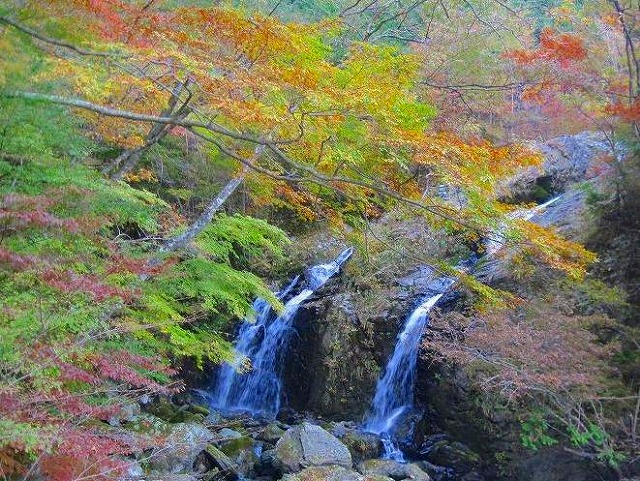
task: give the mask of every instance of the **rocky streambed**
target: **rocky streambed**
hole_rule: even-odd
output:
[[[164,397],[143,405],[132,404],[123,416],[110,421],[127,429],[141,433],[153,441],[153,447],[142,450],[132,459],[128,473],[122,480],[229,481],[248,479],[260,481],[313,481],[317,480],[348,481],[454,480],[474,481],[483,479],[477,471],[478,457],[462,444],[449,442],[437,436],[432,439],[430,454],[424,455],[422,460],[404,463],[379,458],[383,452],[382,440],[375,434],[363,432],[354,421],[331,421],[292,414],[289,419],[277,420],[258,419],[240,415],[228,418],[199,404],[189,396],[180,396],[180,405]],[[431,461],[436,461],[448,464],[443,466]]]

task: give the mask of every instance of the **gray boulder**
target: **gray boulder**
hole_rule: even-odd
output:
[[[354,471],[345,468],[341,466],[318,466],[307,468],[297,474],[287,474],[283,476],[282,481],[393,481],[392,479],[384,476],[376,475],[363,475]]]
[[[276,466],[284,473],[298,472],[307,467],[316,466],[338,465],[347,468],[351,468],[353,464],[351,455],[348,448],[337,438],[318,426],[305,422],[286,431],[276,445],[274,456]]]
[[[213,434],[201,425],[190,423],[178,423],[166,426],[167,435],[163,444],[154,448],[150,457],[150,466],[153,471],[173,474],[190,471],[197,456],[207,445],[213,438]]]
[[[371,459],[362,462],[358,467],[358,471],[364,475],[369,476],[375,475],[388,477],[398,481],[406,479],[418,481],[431,481],[430,476],[426,473],[416,464],[404,464],[392,460],[376,459]]]

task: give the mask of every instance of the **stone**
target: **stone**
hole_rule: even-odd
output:
[[[205,418],[209,416],[211,411],[207,408],[201,405],[196,404],[192,404],[186,409],[190,412],[194,414],[200,414],[204,416]]]
[[[108,422],[111,426],[115,427],[119,426],[123,423],[136,421],[135,420],[141,413],[140,403],[133,401],[129,401],[131,402],[126,402],[120,407],[119,411],[109,418]]]
[[[355,463],[368,459],[378,458],[382,452],[383,446],[380,437],[375,434],[355,431],[349,431],[339,438],[348,448]]]
[[[252,451],[254,444],[254,440],[248,436],[242,436],[238,438],[233,438],[223,441],[215,440],[219,443],[221,451],[222,451],[231,458],[234,459],[243,452],[247,450]]]
[[[275,449],[271,449],[269,450],[264,450],[260,455],[260,460],[259,464],[255,468],[257,474],[263,476],[267,476],[275,478],[278,471],[275,466],[276,459],[275,458]]]
[[[377,475],[363,475],[354,471],[345,468],[341,466],[320,466],[310,467],[294,474],[287,474],[283,476],[282,481],[394,481],[390,478]]]
[[[188,474],[176,474],[168,475],[163,473],[161,474],[151,474],[145,477],[144,476],[144,481],[198,481],[196,477],[192,475]]]
[[[201,425],[189,423],[178,423],[165,426],[167,434],[164,442],[154,448],[151,453],[149,462],[150,468],[154,471],[175,474],[191,470],[195,460],[198,455],[207,445],[213,438],[213,434]]]
[[[279,427],[278,423],[270,423],[257,435],[256,439],[267,442],[273,444],[275,443],[284,435],[285,431]]]
[[[459,442],[450,442],[446,440],[442,440],[435,443],[426,454],[426,459],[430,462],[436,465],[450,467],[454,469],[459,474],[463,474],[470,473],[479,466],[481,460],[479,456],[468,448],[467,446]]]
[[[132,460],[125,460],[128,464],[126,470],[123,474],[119,479],[119,481],[128,481],[139,480],[144,477],[144,471],[142,467],[138,461]]]
[[[217,437],[222,441],[230,439],[237,439],[243,437],[243,435],[237,431],[228,428],[224,428],[217,432]]]
[[[216,447],[210,443],[204,451],[209,458],[213,463],[213,465],[223,471],[232,470],[236,470],[236,464],[229,457]]]
[[[377,459],[366,460],[359,464],[358,471],[364,475],[370,476],[374,475],[387,477],[397,481],[408,479],[418,481],[431,481],[430,476],[421,469],[418,464],[404,464],[391,460]]]
[[[351,455],[348,448],[337,438],[318,426],[306,422],[288,430],[276,444],[275,453],[275,461],[278,468],[285,473],[297,472],[307,467],[316,466],[336,465],[351,468],[353,464]]]

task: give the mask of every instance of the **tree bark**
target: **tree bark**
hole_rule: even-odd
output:
[[[205,209],[195,221],[189,226],[185,232],[167,241],[159,250],[159,254],[163,254],[177,250],[184,247],[206,228],[220,208],[243,181],[246,175],[248,169],[245,167],[242,172],[230,180],[215,198],[212,199]]]
[[[102,170],[104,174],[114,171],[110,177],[114,180],[121,180],[126,174],[132,170],[144,152],[161,140],[168,134],[172,126],[169,124],[155,122],[149,131],[142,146],[132,149],[127,149]],[[173,89],[167,106],[160,116],[163,118],[173,118],[177,120],[184,120],[190,112],[188,105],[191,98],[190,94],[174,115],[174,113],[182,92],[188,88],[188,81],[186,82],[177,82]]]

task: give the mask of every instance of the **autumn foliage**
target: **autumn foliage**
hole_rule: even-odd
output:
[[[460,124],[464,88],[493,91],[485,106],[489,116],[530,113],[576,125],[577,112],[588,117],[594,112],[638,121],[638,102],[591,102],[593,86],[602,84],[591,46],[579,35],[545,27],[532,48],[505,50],[497,37],[488,55],[513,77],[503,85],[447,85],[450,41],[433,54],[426,34],[420,46],[394,41],[369,42],[375,32],[355,38],[342,15],[318,21],[282,21],[279,16],[218,2],[208,8],[178,1],[96,0],[26,0],[0,5],[0,297],[0,465],[5,476],[41,475],[53,481],[117,479],[131,458],[144,452],[153,441],[124,432],[118,413],[141,395],[172,394],[181,388],[175,366],[186,357],[198,368],[227,359],[232,352],[221,333],[231,323],[250,314],[252,299],[261,296],[279,308],[280,302],[259,276],[283,262],[287,233],[251,215],[295,219],[290,224],[327,225],[334,230],[352,233],[401,206],[429,221],[430,227],[477,242],[504,227],[508,244],[520,246],[512,258],[512,272],[525,275],[541,263],[578,283],[595,257],[586,249],[530,222],[504,220],[515,207],[499,202],[496,185],[522,168],[541,165],[542,157],[531,147]],[[555,324],[536,316],[523,322],[502,311],[478,317],[485,330],[462,326],[465,345],[440,339],[437,348],[460,363],[472,363],[469,349],[498,362],[498,375],[486,383],[516,397],[539,388],[572,392],[581,386],[597,389],[605,353],[585,329],[572,336],[576,319],[555,309]],[[170,241],[195,228],[221,191],[236,180],[236,186],[181,248],[169,249]],[[456,204],[437,194],[442,185],[458,192],[462,201]],[[466,4],[458,12],[478,24],[477,12]],[[489,298],[499,295],[485,285],[468,283]],[[425,80],[427,62],[434,71],[435,87]],[[439,14],[445,27],[451,22],[441,1]],[[410,12],[382,23],[405,22]],[[570,353],[581,346],[583,361]],[[531,128],[529,138],[547,130]],[[413,11],[421,21],[428,10]]]
[[[522,65],[526,65],[541,61],[551,62],[555,63],[562,68],[569,68],[574,62],[584,60],[587,56],[587,51],[581,38],[573,34],[567,33],[559,33],[548,27],[543,29],[540,35],[539,46],[534,50],[514,50],[506,53],[505,57],[512,60],[516,63]]]

